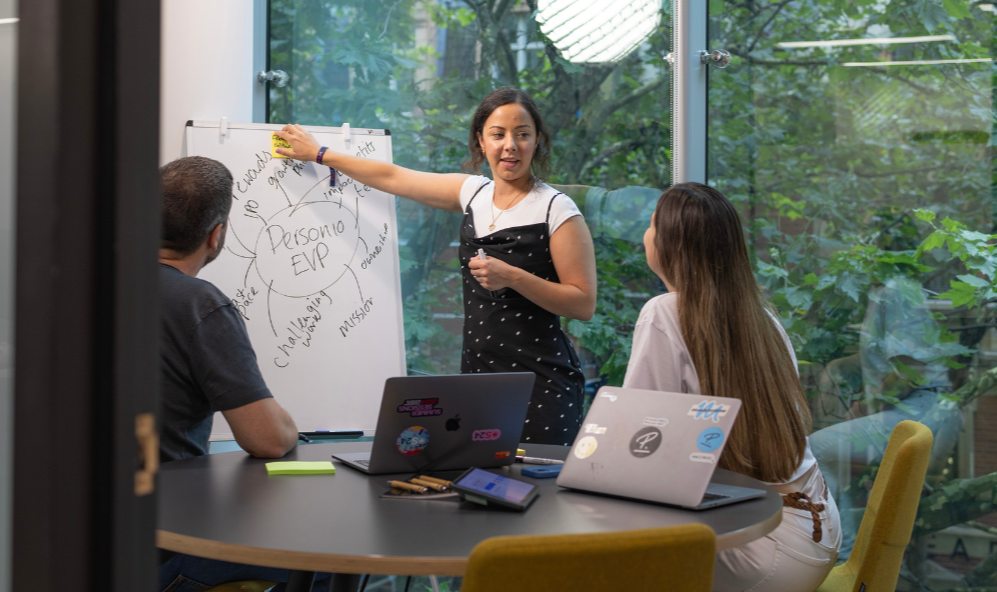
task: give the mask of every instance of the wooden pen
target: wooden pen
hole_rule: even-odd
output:
[[[420,475],[416,478],[418,479],[431,482],[436,483],[447,486],[448,488],[452,485],[450,481],[445,480],[429,476],[424,475]]]
[[[429,488],[424,486],[414,484],[401,481],[390,480],[388,482],[392,487],[411,491],[422,494],[425,494],[429,492]]]
[[[439,492],[443,493],[448,492],[450,488],[446,485],[430,481],[420,478],[412,478],[409,482],[419,485],[424,486]]]

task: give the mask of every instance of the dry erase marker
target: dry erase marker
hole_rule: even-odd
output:
[[[559,465],[564,464],[564,461],[553,459],[549,459],[524,456],[517,456],[516,461],[526,464],[543,465]]]
[[[422,494],[429,493],[429,488],[420,485],[416,485],[400,481],[392,480],[388,482],[392,487],[411,491]]]
[[[482,260],[487,260],[486,254],[483,250],[483,248],[479,248],[478,253],[478,257]],[[489,291],[490,295],[494,297],[497,294],[493,291]]]

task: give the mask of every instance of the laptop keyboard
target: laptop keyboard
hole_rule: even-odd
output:
[[[706,502],[729,498],[731,496],[722,494],[708,493],[704,493],[701,503]]]

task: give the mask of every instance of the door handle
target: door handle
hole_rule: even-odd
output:
[[[137,415],[135,419],[135,433],[139,449],[140,467],[135,474],[135,496],[142,496],[154,493],[155,475],[158,470],[159,462],[159,447],[158,434],[155,428],[155,416],[151,413],[143,413]]]

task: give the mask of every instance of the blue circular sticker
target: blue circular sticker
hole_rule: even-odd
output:
[[[724,432],[719,428],[713,426],[702,431],[697,438],[697,447],[704,452],[711,452],[716,450],[724,443]]]
[[[429,440],[429,432],[424,428],[420,426],[413,426],[403,431],[398,438],[396,442],[397,449],[403,454],[408,456],[417,454],[427,447]]]

